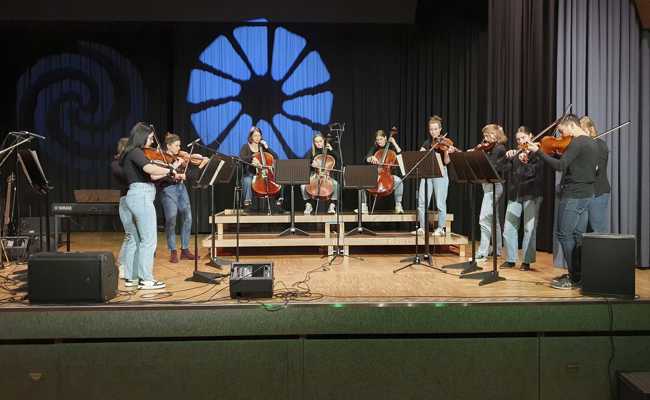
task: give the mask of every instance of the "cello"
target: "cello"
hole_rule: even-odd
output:
[[[390,195],[394,189],[394,182],[391,171],[392,167],[397,165],[397,155],[395,151],[390,149],[390,138],[394,137],[397,133],[397,128],[393,127],[387,140],[384,149],[375,151],[374,157],[379,160],[377,186],[375,189],[368,189],[368,192],[376,197],[385,197]]]
[[[261,197],[275,197],[280,191],[282,186],[275,182],[275,178],[273,168],[274,158],[272,154],[263,151],[263,145],[260,141],[258,144],[258,152],[253,155],[253,159],[260,163],[257,167],[257,172],[252,181],[252,189],[256,196]]]
[[[315,156],[312,164],[320,165],[317,168],[317,172],[310,177],[310,182],[306,189],[307,192],[311,198],[326,200],[332,196],[333,190],[333,184],[330,176],[330,172],[335,166],[336,161],[334,157],[328,154],[328,143],[326,138],[324,138],[323,153]]]

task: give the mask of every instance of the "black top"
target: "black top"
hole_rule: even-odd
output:
[[[504,166],[507,161],[506,156],[505,158],[506,153],[506,149],[504,145],[497,142],[494,147],[488,152],[486,152],[488,159],[495,169],[503,178],[504,170]]]
[[[543,196],[543,189],[544,179],[543,174],[544,164],[539,155],[531,152],[528,155],[528,163],[522,163],[517,155],[512,159],[507,159],[503,164],[503,173],[507,174],[508,184],[508,199],[512,201],[519,201],[528,200]]]
[[[563,171],[563,175],[561,183],[561,197],[576,198],[588,198],[594,196],[594,183],[596,179],[596,167],[598,160],[598,146],[594,140],[588,136],[582,135],[573,138],[560,159],[556,159],[539,151],[538,152],[543,160],[556,170]]]
[[[370,157],[374,156],[375,153],[380,150],[384,150],[388,145],[390,149],[391,143],[387,142],[385,146],[381,147],[376,144],[376,141],[369,149],[366,154],[364,161],[369,164],[367,160]],[[400,169],[396,166],[391,168],[391,174],[393,175],[397,175],[397,171]],[[393,146],[392,150],[396,152],[396,154],[400,154],[402,152],[397,152]],[[381,162],[381,159],[378,160]]]
[[[143,169],[144,166],[150,163],[150,160],[146,158],[141,148],[134,148],[126,154],[122,160],[121,165],[129,185],[132,183],[139,182],[149,183],[151,182],[149,174],[145,173]]]
[[[119,188],[120,192],[120,196],[125,196],[128,190],[128,181],[123,169],[119,163],[119,159],[116,159],[111,162],[111,167],[113,183],[113,187]]]
[[[244,143],[240,150],[240,154],[239,157],[243,160],[248,163],[252,163],[253,157],[255,153],[251,150],[248,143]],[[251,166],[245,166],[244,171],[246,175],[253,175],[257,172],[255,167]],[[277,154],[270,147],[267,149],[263,148],[263,151],[270,153],[277,161],[278,157]],[[260,143],[259,146],[263,147]]]
[[[611,192],[611,187],[607,176],[608,154],[609,153],[608,148],[606,142],[600,139],[595,139],[595,141],[598,146],[598,158],[596,175],[596,179],[594,185],[594,191],[596,196]]]

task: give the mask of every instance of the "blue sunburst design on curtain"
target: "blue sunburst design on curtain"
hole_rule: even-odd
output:
[[[272,28],[256,20],[254,24],[241,26],[234,29],[231,35],[220,35],[202,51],[199,57],[199,67],[191,70],[186,101],[191,105],[191,120],[202,141],[209,144],[219,141],[219,151],[228,154],[238,154],[241,146],[246,142],[249,128],[254,124],[262,129],[265,139],[281,158],[302,157],[311,146],[312,133],[330,122],[334,96],[327,86],[331,76],[320,55],[316,50],[310,49],[305,38],[282,27]]]

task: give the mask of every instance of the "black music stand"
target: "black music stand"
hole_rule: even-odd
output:
[[[356,234],[367,234],[376,236],[375,232],[362,226],[362,210],[361,206],[362,202],[362,190],[374,188],[377,186],[378,172],[377,166],[373,165],[352,165],[344,167],[343,179],[344,177],[344,187],[347,189],[356,189],[358,193],[358,212],[357,214],[358,226],[345,233],[345,236]]]
[[[424,178],[425,200],[425,224],[424,228],[425,242],[425,248],[422,254],[419,253],[419,235],[416,228],[415,255],[399,261],[404,262],[409,262],[409,264],[396,269],[392,272],[398,272],[413,265],[422,265],[426,267],[444,272],[445,271],[432,266],[433,257],[430,252],[430,246],[429,241],[430,237],[429,222],[429,205],[427,201],[428,185],[428,178],[442,177],[443,173],[438,163],[434,161],[434,152],[433,148],[426,152],[416,151],[410,151],[402,152],[403,163],[407,172],[403,178],[403,182],[407,179],[414,179],[416,183],[415,187],[416,193],[415,198],[418,199],[419,191],[419,180]]]
[[[469,164],[467,158],[472,156],[473,152],[455,152],[449,154],[451,161],[448,167],[449,177],[454,182],[464,184],[468,184],[469,190],[470,214],[471,218],[470,239],[472,246],[472,255],[470,261],[446,265],[442,268],[462,269],[461,274],[465,274],[483,269],[478,266],[475,260],[475,223],[476,219],[474,193],[474,185],[482,182],[474,173]]]
[[[281,232],[278,236],[293,235],[297,234],[305,236],[309,236],[309,234],[305,231],[295,227],[294,185],[309,184],[310,170],[309,160],[305,159],[293,159],[291,160],[277,160],[275,168],[276,170],[276,183],[283,185],[290,185],[291,206],[290,215],[290,227]]]
[[[47,251],[52,251],[50,240],[50,226],[49,211],[50,213],[49,196],[50,187],[35,150],[22,149],[17,152],[17,157],[27,181],[30,187],[38,194],[44,196],[46,215],[45,221],[46,225],[46,245]],[[39,234],[41,239],[43,237],[42,226],[42,222],[39,222]],[[42,214],[40,206],[39,209],[39,221],[42,221]],[[39,250],[42,250],[42,240],[39,240]],[[56,252],[56,243],[54,250]]]
[[[489,160],[485,152],[481,151],[466,152],[466,158],[467,164],[476,178],[475,183],[487,183],[492,184],[493,189],[492,193],[493,199],[492,232],[493,260],[493,267],[492,271],[480,272],[473,274],[461,274],[460,278],[476,279],[480,279],[479,286],[505,280],[505,278],[499,276],[497,267],[496,230],[496,212],[497,208],[496,199],[496,184],[503,181],[499,175],[495,168]]]
[[[209,265],[219,268],[223,265],[228,265],[232,262],[220,258],[215,256],[216,250],[214,224],[214,185],[217,183],[226,183],[231,180],[234,170],[234,163],[226,157],[219,155],[213,155],[204,168],[194,187],[194,201],[195,219],[194,224],[195,246],[195,262],[193,275],[193,279],[198,281],[210,283],[220,283],[220,279],[228,275],[220,273],[211,273],[198,270],[198,237],[199,213],[197,189],[201,190],[210,187],[211,191],[211,204],[210,208],[211,218],[211,241],[210,261]]]

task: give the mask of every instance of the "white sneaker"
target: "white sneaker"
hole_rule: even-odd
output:
[[[124,269],[124,265],[120,265],[122,264],[118,265],[118,276],[120,279],[124,279],[125,277]]]
[[[402,206],[401,202],[396,202],[395,205],[395,213],[402,214],[404,213],[404,210]]]
[[[424,234],[425,233],[423,228],[419,228],[416,230],[411,232],[412,235],[418,235],[423,236]]]
[[[446,229],[443,227],[439,227],[435,229],[433,233],[434,236],[446,236]]]
[[[368,208],[366,203],[362,203],[361,207],[363,215],[364,214],[368,214]],[[358,209],[354,209],[354,213],[358,213]]]
[[[332,203],[330,203],[328,209],[328,214],[335,214],[336,212],[336,204]]]
[[[475,258],[475,262],[478,264],[485,263],[487,260],[487,256],[480,255],[476,255]]]
[[[305,205],[304,215],[309,215],[311,214],[313,210],[313,205],[312,207],[311,203],[307,202]]]
[[[124,286],[127,287],[132,287],[139,286],[140,283],[138,279],[130,280],[132,279],[125,279]]]
[[[139,289],[146,290],[150,290],[161,289],[166,287],[165,283],[160,281],[141,281],[140,285],[138,287]]]

